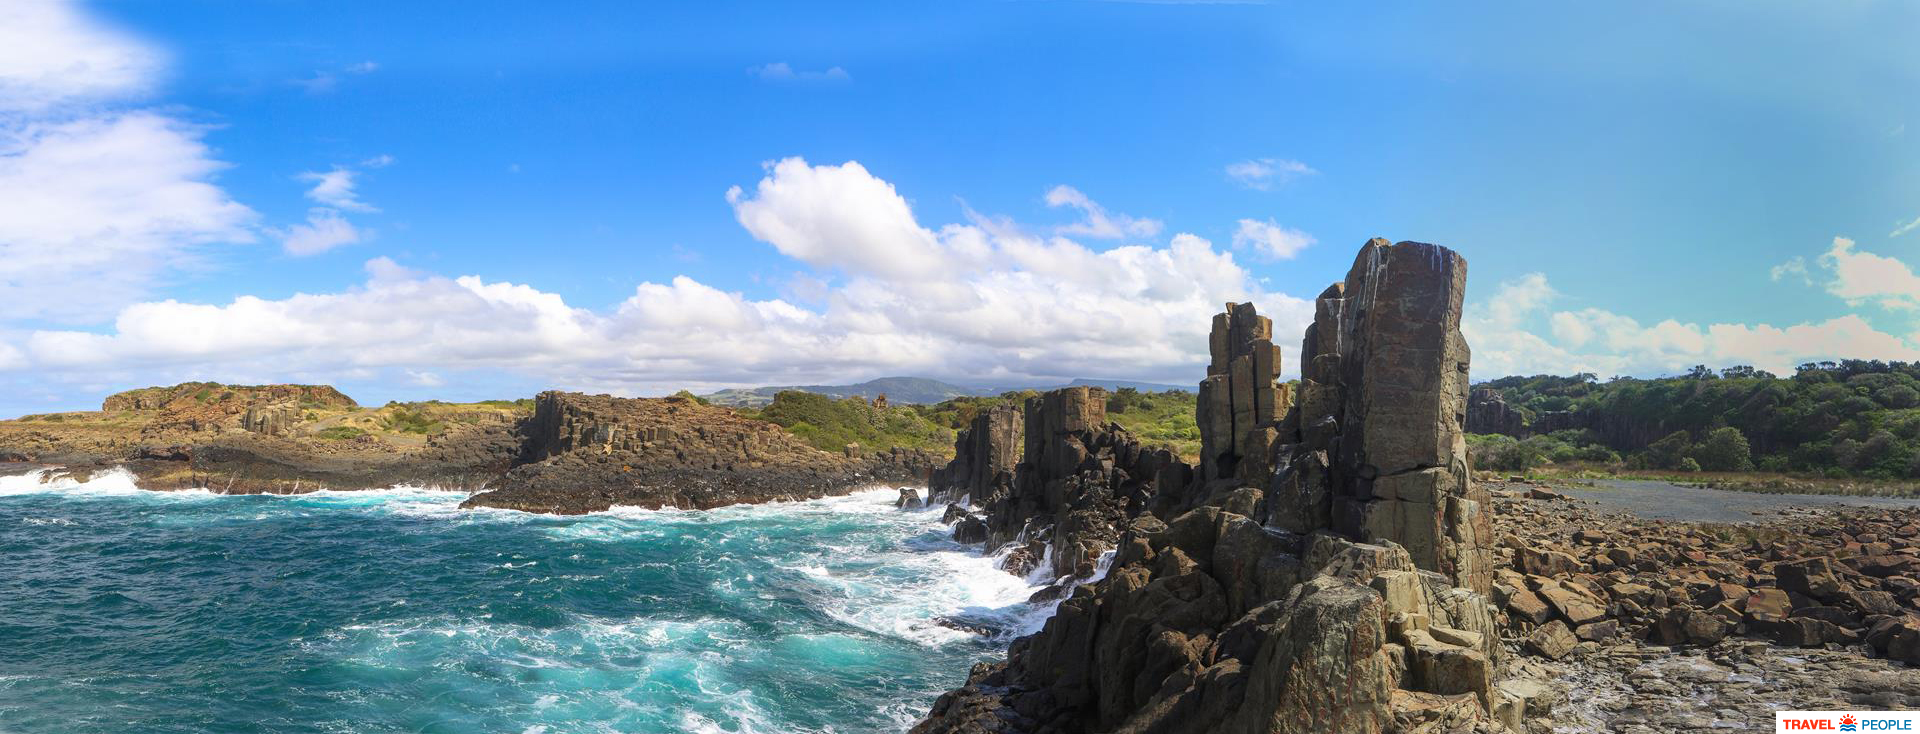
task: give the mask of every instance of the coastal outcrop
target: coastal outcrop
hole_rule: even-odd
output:
[[[1414,732],[1519,729],[1524,712],[1545,705],[1520,688],[1500,684],[1505,655],[1489,600],[1487,503],[1467,475],[1463,435],[1468,353],[1457,329],[1466,263],[1445,247],[1374,240],[1364,247],[1345,281],[1324,293],[1302,351],[1307,376],[1297,397],[1278,387],[1279,354],[1271,348],[1271,325],[1248,304],[1230,304],[1214,321],[1212,365],[1201,389],[1202,465],[1182,489],[1159,484],[1119,528],[1111,567],[1104,579],[1074,588],[1039,633],[1013,642],[1005,663],[975,667],[965,686],[940,698],[914,732]],[[1026,467],[1037,449],[1034,424],[1028,423]],[[1030,488],[1016,480],[1015,496]]]
[[[1192,473],[1170,450],[1148,447],[1126,430],[1106,420],[1106,391],[1097,387],[1067,387],[1027,399],[1023,407],[1023,452],[1010,489],[988,496],[984,504],[988,548],[1023,542],[1031,545],[1010,555],[1011,570],[1023,574],[1035,564],[1048,563],[1051,578],[1092,576],[1102,555],[1112,549],[1128,519],[1142,512],[1158,492],[1182,486]]]
[[[1469,433],[1482,434],[1501,434],[1524,438],[1529,427],[1525,414],[1507,403],[1504,396],[1497,390],[1486,387],[1477,387],[1471,391],[1467,406],[1466,429]]]
[[[935,470],[928,479],[928,504],[958,503],[964,505],[977,500],[982,501],[1011,489],[1022,446],[1021,429],[1023,424],[1019,410],[1012,406],[993,406],[974,415],[967,427],[960,430],[955,443],[955,456],[951,461]]]
[[[347,490],[411,485],[486,489],[467,504],[557,513],[590,512],[617,504],[693,507],[823,496],[871,484],[916,482],[927,477],[934,461],[921,451],[886,449],[844,453],[819,451],[776,425],[683,398],[627,399],[553,392],[530,401],[467,404],[421,403],[363,409],[331,387],[292,385],[240,387],[190,383],[125,392],[108,398],[103,412],[46,415],[0,422],[0,456],[85,473],[119,465],[133,471],[142,487],[156,490],[206,488],[225,493],[299,493],[324,489]]]
[[[813,447],[778,426],[686,398],[626,398],[549,391],[536,397],[533,414],[520,425],[521,451],[494,490],[472,496],[463,506],[499,507],[537,512],[575,514],[606,509],[612,505],[701,509],[747,502],[811,498],[844,493],[861,486],[918,481],[932,471],[933,459],[923,452],[898,449],[869,452],[826,452]]]

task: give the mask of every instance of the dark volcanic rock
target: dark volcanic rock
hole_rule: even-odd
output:
[[[1524,415],[1506,402],[1503,395],[1494,388],[1474,388],[1469,395],[1465,424],[1467,432],[1478,434],[1501,434],[1518,437],[1526,437],[1528,427]]]
[[[1529,702],[1493,684],[1503,656],[1492,606],[1479,591],[1489,588],[1486,503],[1467,477],[1463,433],[1467,353],[1457,329],[1465,265],[1453,252],[1429,244],[1368,242],[1346,282],[1329,289],[1303,352],[1312,362],[1298,397],[1279,388],[1270,324],[1246,304],[1232,304],[1214,320],[1213,361],[1199,401],[1202,467],[1197,475],[1162,466],[1151,483],[1098,433],[1097,399],[1056,393],[1027,405],[1026,448],[1012,491],[992,505],[988,524],[997,541],[1032,536],[1037,523],[1053,522],[1055,549],[1091,538],[1116,550],[1103,580],[1073,588],[1038,634],[1014,642],[1004,664],[976,667],[965,686],[942,697],[913,732],[1117,732],[1196,733],[1467,731],[1490,726],[1495,712],[1515,723]]]
[[[546,391],[537,397],[534,414],[521,426],[522,443],[517,465],[500,480],[498,489],[471,497],[463,506],[484,506],[563,514],[591,512],[614,506],[707,508],[736,504],[843,494],[859,487],[919,480],[931,470],[932,459],[922,452],[896,449],[855,458],[816,449],[776,425],[739,416],[728,409],[704,405],[683,398],[631,399]]]
[[[1112,548],[1128,518],[1140,513],[1164,484],[1184,482],[1190,473],[1169,450],[1148,448],[1121,427],[1106,421],[1105,391],[1097,387],[1067,387],[1026,400],[1023,413],[1024,459],[1016,466],[1012,487],[988,495],[984,503],[989,549],[1039,539],[1052,549],[1052,576],[1089,576],[1101,554]]]
[[[984,503],[1011,488],[1021,446],[1021,422],[1019,413],[1012,406],[995,406],[975,415],[967,428],[961,430],[955,443],[955,458],[932,473],[928,480],[928,502],[967,503]]]

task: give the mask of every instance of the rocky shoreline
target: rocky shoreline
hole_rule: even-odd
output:
[[[16,473],[36,465],[57,467],[48,479],[122,468],[134,473],[140,487],[155,490],[203,489],[232,494],[294,494],[322,490],[380,489],[397,486],[439,486],[481,490],[464,505],[578,515],[620,505],[693,509],[844,494],[865,487],[923,482],[936,460],[923,452],[906,450],[825,452],[808,445],[777,426],[684,398],[632,399],[559,392],[541,393],[526,416],[487,414],[428,436],[362,434],[343,440],[292,430],[319,388],[308,386],[221,387],[227,398],[208,400],[203,382],[142,390],[108,397],[101,418],[70,423],[0,421],[0,458],[19,462]],[[329,387],[327,407],[353,403]]]
[[[1118,426],[1102,426],[1099,395],[1059,391],[1029,400],[1023,413],[982,414],[961,436],[954,461],[935,472],[928,499],[948,502],[956,538],[1002,554],[1012,574],[1049,562],[1057,584],[1037,598],[1065,597],[1042,631],[1013,642],[1004,663],[979,665],[912,730],[917,734],[1143,732],[1489,732],[1765,730],[1777,709],[1920,708],[1920,510],[1824,509],[1741,526],[1654,521],[1595,511],[1539,486],[1473,481],[1465,449],[1468,351],[1457,327],[1466,266],[1455,253],[1430,245],[1371,241],[1346,278],[1321,295],[1301,353],[1303,378],[1293,393],[1280,384],[1270,325],[1247,304],[1232,304],[1214,320],[1213,364],[1200,392],[1201,464],[1142,458]]]
[[[958,436],[950,462],[919,451],[818,450],[777,426],[687,398],[631,399],[550,391],[515,409],[479,410],[429,435],[354,433],[343,417],[358,406],[333,389],[308,386],[227,387],[196,383],[117,394],[84,421],[0,421],[0,463],[0,474],[55,464],[67,475],[126,467],[144,488],[284,493],[417,485],[481,489],[462,505],[573,515],[621,506],[698,508],[835,495],[878,485],[925,484],[926,495],[903,489],[901,505],[942,504],[955,541],[981,544],[1009,573],[1050,582],[1033,600],[1058,604],[1040,632],[1013,641],[1003,662],[978,665],[912,729],[916,734],[1039,733],[1701,731],[1765,727],[1774,708],[1920,708],[1920,509],[1815,509],[1744,524],[1657,521],[1601,511],[1540,485],[1475,479],[1466,449],[1465,423],[1508,419],[1493,401],[1468,399],[1469,349],[1459,330],[1467,262],[1444,246],[1370,240],[1344,278],[1321,293],[1301,347],[1300,381],[1286,385],[1271,323],[1250,304],[1229,304],[1213,320],[1208,375],[1198,388],[1199,462],[1150,445],[1108,419],[1104,390],[1072,386],[978,413]]]

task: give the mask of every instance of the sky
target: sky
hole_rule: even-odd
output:
[[[333,383],[361,401],[522,397],[549,387],[635,395],[916,375],[982,385],[1085,377],[1191,384],[1204,374],[1208,321],[1224,302],[1250,300],[1274,320],[1289,372],[1314,296],[1344,273],[1368,237],[1442,243],[1470,261],[1465,328],[1476,379],[1542,373],[1650,376],[1743,363],[1786,374],[1801,361],[1920,358],[1920,14],[1916,3],[1369,3],[1362,9],[1301,3],[1067,2],[755,3],[6,0],[0,3],[0,415],[86,409],[114,390],[191,380]]]

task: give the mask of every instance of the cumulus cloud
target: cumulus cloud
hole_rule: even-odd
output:
[[[819,71],[797,70],[786,62],[774,62],[747,68],[749,74],[764,81],[777,82],[851,82],[851,76],[841,67],[835,66]]]
[[[936,234],[919,226],[907,201],[889,183],[873,176],[857,162],[834,165],[812,166],[798,157],[767,164],[768,175],[761,180],[751,196],[736,185],[725,194],[740,224],[757,238],[770,244],[784,254],[816,267],[902,278],[927,278],[943,274],[950,268]]]
[[[504,371],[556,386],[640,394],[733,384],[849,379],[850,375],[931,374],[985,381],[1115,374],[1179,382],[1197,380],[1206,359],[1210,316],[1227,300],[1254,300],[1283,333],[1298,334],[1312,315],[1309,301],[1263,291],[1231,254],[1192,234],[1177,234],[1160,245],[1130,245],[1099,250],[982,215],[933,229],[921,224],[893,187],[855,163],[815,166],[793,158],[770,166],[751,194],[739,188],[727,194],[743,226],[788,256],[814,267],[811,304],[779,298],[755,299],[683,276],[642,283],[618,306],[600,311],[571,305],[560,295],[520,284],[418,273],[382,257],[370,260],[365,283],[348,291],[273,299],[242,297],[220,305],[159,300],[122,309],[108,333],[43,329],[25,337],[21,359],[35,368],[79,376],[139,366],[155,371],[217,369],[227,374],[272,374],[275,365],[297,365],[309,375],[382,374],[413,383],[472,370]],[[920,262],[899,255],[904,243],[914,255],[946,268],[934,279]]]
[[[1903,262],[1894,258],[1858,250],[1854,241],[1843,237],[1835,237],[1830,248],[1817,259],[1820,267],[1829,272],[1828,292],[1855,305],[1867,302],[1875,302],[1886,308],[1908,310],[1920,308],[1920,278]]]
[[[1228,178],[1247,188],[1264,191],[1269,190],[1276,184],[1283,184],[1299,178],[1317,174],[1317,170],[1297,160],[1271,158],[1260,158],[1231,163],[1224,168]]]
[[[282,241],[284,251],[289,255],[300,257],[316,255],[338,247],[363,241],[364,234],[335,210],[322,207],[310,209],[306,222],[275,231]]]
[[[1240,219],[1232,241],[1235,249],[1251,249],[1270,260],[1292,259],[1302,250],[1318,241],[1312,236],[1299,230],[1281,226],[1272,220]]]
[[[1136,218],[1121,214],[1111,213],[1078,190],[1070,186],[1059,185],[1048,191],[1045,197],[1047,205],[1054,208],[1066,207],[1078,210],[1082,215],[1082,221],[1057,227],[1058,234],[1105,239],[1116,239],[1128,237],[1151,237],[1159,233],[1163,228],[1162,222],[1148,218]]]

